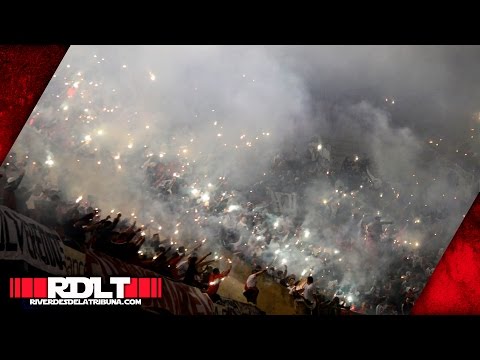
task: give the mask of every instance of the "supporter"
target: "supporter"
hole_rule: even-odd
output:
[[[209,277],[209,281],[208,283],[209,285],[206,292],[212,300],[212,301],[216,302],[221,299],[220,298],[220,297],[217,293],[221,282],[230,272],[232,268],[232,265],[230,264],[229,268],[223,272],[221,274],[219,269],[215,267]]]
[[[253,270],[251,275],[247,278],[244,288],[245,292],[244,290],[243,294],[249,303],[250,302],[256,305],[257,303],[257,299],[259,294],[259,290],[257,286],[257,281],[258,277],[267,271],[267,269],[262,269],[264,270],[257,271]]]

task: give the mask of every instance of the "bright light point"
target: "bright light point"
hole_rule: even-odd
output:
[[[100,165],[101,165],[101,161],[98,161],[97,164]]]
[[[64,111],[67,111],[69,107],[67,106],[69,105],[65,105],[63,108]]]
[[[49,166],[50,167],[52,167],[54,165],[54,161],[49,157],[45,162],[45,164]]]
[[[309,230],[305,230],[305,236],[307,239],[310,235],[310,231]]]
[[[280,252],[280,251],[278,248],[275,252],[275,254],[279,254]]]
[[[334,254],[338,254],[339,252],[339,250],[334,250]]]
[[[175,230],[174,234],[177,235],[179,231],[177,230]]]
[[[151,81],[155,81],[156,77],[151,71],[149,74],[150,75],[150,79]]]
[[[210,196],[208,194],[204,194],[201,196],[201,200],[204,202],[206,202],[210,200]]]
[[[145,128],[148,129],[151,127],[148,125],[146,125]]]
[[[123,65],[122,68],[127,68],[127,65]]]
[[[347,296],[347,300],[348,302],[352,302],[353,301],[353,297],[351,296]]]
[[[415,246],[418,247],[419,245],[418,241],[417,243],[416,241]]]
[[[126,146],[130,149],[132,149],[133,145],[132,143],[131,143]]]
[[[98,130],[97,133],[97,135],[101,136],[102,134],[103,136],[103,130]]]
[[[217,137],[221,137],[222,135],[223,134],[219,133],[218,132]]]
[[[340,258],[339,261],[340,263],[342,260],[342,258]]]
[[[317,150],[321,150],[322,149],[322,145],[320,143],[317,147]]]
[[[421,222],[421,220],[417,218],[417,219],[414,220],[414,223],[417,224]]]
[[[66,67],[69,68],[70,68],[70,67],[69,63]]]
[[[394,102],[396,101],[392,100],[392,104],[396,103]]]
[[[245,78],[246,76],[246,74],[243,74],[242,77]]]
[[[197,196],[198,196],[199,192],[199,190],[195,188],[191,190],[192,195]]]
[[[84,138],[84,139],[86,142],[90,142],[92,139],[90,135],[86,135]]]
[[[145,231],[142,231],[141,234],[141,236],[145,236],[146,235]]]
[[[307,270],[306,269],[302,271],[301,276],[304,276],[306,274]]]
[[[282,259],[282,264],[286,264],[287,263],[287,259]]]
[[[83,198],[83,196],[81,195],[76,199],[76,203],[79,203]]]
[[[276,229],[277,228],[279,224],[277,220],[274,224],[274,228]]]
[[[289,246],[289,244],[285,245],[285,246],[286,250]]]

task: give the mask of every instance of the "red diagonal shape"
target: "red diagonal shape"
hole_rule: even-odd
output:
[[[68,49],[68,45],[0,45],[0,163],[3,161],[49,82]]]
[[[411,313],[415,315],[480,315],[480,193],[470,209],[445,252],[431,277],[417,301]]]

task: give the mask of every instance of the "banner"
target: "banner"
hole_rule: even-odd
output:
[[[85,274],[86,254],[68,246],[63,244],[64,253],[65,257],[66,269],[66,276],[84,276]]]
[[[265,313],[253,305],[240,302],[229,299],[224,298],[218,302],[214,303],[214,314],[217,315],[265,315]]]
[[[213,303],[207,295],[203,293],[197,288],[173,281],[162,277],[162,297],[157,299],[142,299],[142,306],[147,310],[156,311],[165,310],[174,315],[212,315],[214,311]],[[130,264],[104,254],[87,250],[86,255],[86,276],[103,276],[101,277],[116,276],[145,277],[159,277],[155,272]]]
[[[273,212],[279,213],[285,215],[296,215],[297,211],[297,193],[289,193],[275,192],[270,189],[266,189],[270,196],[271,200],[272,208]]]
[[[0,206],[0,260],[22,260],[34,267],[53,275],[66,275],[66,270],[65,257],[61,239],[56,232],[4,206]]]

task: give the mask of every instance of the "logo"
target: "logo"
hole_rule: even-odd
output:
[[[109,284],[104,284],[101,277],[48,277],[46,278],[10,278],[10,298],[15,299],[30,299],[30,305],[141,305],[141,299],[162,298],[162,278],[156,278],[109,277]]]

